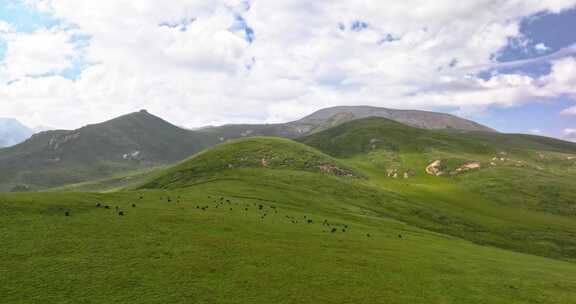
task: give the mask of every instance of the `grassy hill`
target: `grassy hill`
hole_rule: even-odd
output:
[[[44,189],[106,177],[116,173],[143,169],[165,164],[173,163],[216,143],[204,136],[191,131],[179,128],[145,111],[141,111],[120,117],[100,124],[91,125],[72,131],[50,131],[37,134],[25,142],[10,148],[0,149],[0,191],[7,191],[18,185],[25,185],[34,190]]]
[[[0,289],[5,303],[33,302],[38,298],[43,303],[75,303],[81,298],[94,302],[171,303],[266,303],[272,301],[282,303],[520,303],[535,301],[546,303],[569,303],[576,300],[576,286],[572,280],[576,273],[576,264],[473,244],[461,239],[431,232],[396,220],[381,212],[383,206],[400,206],[404,203],[388,193],[360,185],[357,180],[303,171],[243,168],[223,172],[219,178],[184,189],[167,191],[122,192],[106,194],[55,193],[51,194],[0,194],[3,225],[13,228],[0,233],[0,239],[7,249],[0,254],[0,267],[6,270],[0,278]],[[112,209],[98,208],[98,203],[108,206]],[[119,217],[116,205],[125,215]]]
[[[576,237],[573,196],[576,153],[574,144],[538,137],[439,130],[420,130],[378,117],[347,123],[302,139],[300,143],[278,138],[251,138],[220,144],[167,169],[161,169],[146,181],[127,190],[108,193],[34,193],[0,194],[0,223],[5,229],[0,231],[0,243],[5,248],[0,254],[0,292],[5,303],[119,303],[545,303],[576,303]],[[439,176],[426,173],[427,166],[440,160]],[[456,171],[469,163],[481,163],[480,168]]]
[[[524,252],[573,260],[576,256],[576,221],[576,194],[573,190],[576,173],[576,144],[534,136],[438,130],[425,130],[413,128],[380,118],[371,118],[352,122],[305,138],[301,141],[338,158],[343,162],[362,171],[372,186],[392,192],[411,202],[407,210],[395,209],[394,213],[397,218],[420,227],[464,238],[480,244],[487,244]],[[443,175],[434,177],[426,172],[426,168],[435,161],[440,161]],[[457,171],[468,164],[478,164],[478,169]]]
[[[51,188],[44,190],[46,192],[107,192],[120,191],[138,184],[140,184],[149,180],[153,177],[157,175],[159,170],[165,169],[165,166],[157,166],[159,167],[146,168],[144,169],[126,172],[120,172],[104,178],[98,179]]]
[[[211,178],[220,174],[224,171],[245,168],[259,168],[271,170],[278,169],[317,172],[333,175],[355,177],[359,176],[353,171],[332,158],[320,152],[305,145],[287,139],[268,137],[257,137],[253,138],[241,139],[217,146],[194,156],[173,167],[159,173],[157,177],[139,187],[141,189],[151,188],[156,189],[171,189],[185,187],[197,182],[201,178]]]
[[[38,191],[86,182],[96,179],[105,179],[132,172],[175,163],[191,155],[214,145],[239,138],[259,136],[274,136],[288,138],[295,138],[321,131],[346,122],[369,116],[382,116],[426,129],[454,129],[494,131],[486,127],[470,121],[446,114],[420,111],[396,110],[371,107],[337,107],[323,109],[297,121],[277,124],[255,125],[229,125],[218,127],[209,127],[196,130],[186,130],[173,125],[143,110],[116,118],[99,124],[90,125],[76,130],[58,130],[39,133],[25,142],[18,145],[0,150],[0,191]]]

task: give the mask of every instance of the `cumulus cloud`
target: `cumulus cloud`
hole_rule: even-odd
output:
[[[566,109],[564,109],[561,113],[561,114],[566,115],[576,115],[576,106],[571,106],[573,107],[570,107]]]
[[[176,0],[164,5],[155,0],[26,0],[30,7],[52,15],[64,23],[61,27],[29,33],[12,33],[7,36],[8,51],[0,69],[0,111],[5,116],[26,117],[28,124],[76,127],[83,123],[99,121],[144,107],[178,124],[191,127],[229,122],[273,122],[294,119],[325,106],[362,104],[406,108],[457,107],[463,112],[494,106],[511,106],[539,99],[574,93],[574,60],[551,57],[545,59],[555,61],[551,75],[538,78],[521,75],[495,75],[489,79],[482,79],[463,67],[482,67],[494,65],[494,55],[507,45],[510,38],[518,36],[520,19],[541,11],[557,12],[575,6],[575,0],[530,1],[507,0],[503,1],[485,0],[455,2],[451,0],[382,1],[370,0],[305,1],[301,0]],[[72,65],[77,56],[89,63],[75,80],[60,75]],[[72,35],[88,36],[88,43],[79,50]]]
[[[548,48],[544,43],[539,43],[534,46],[535,50],[539,53],[543,53],[549,50],[549,46]]]
[[[44,75],[52,73],[58,73],[70,68],[74,59],[78,56],[78,52],[72,41],[72,34],[68,31],[55,28],[51,29],[44,29],[31,33],[21,34],[8,30],[2,35],[7,46],[4,59],[0,66],[0,71],[3,71],[7,80],[12,81],[24,78]]]
[[[564,139],[576,142],[576,129],[574,128],[567,128],[563,130],[564,138]]]

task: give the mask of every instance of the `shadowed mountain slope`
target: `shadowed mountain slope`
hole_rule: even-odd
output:
[[[135,169],[176,162],[213,144],[206,136],[177,127],[145,111],[141,111],[113,119],[103,123],[91,125],[72,131],[60,130],[43,132],[18,145],[0,150],[0,184],[4,185],[4,190],[16,184],[25,184],[35,189],[61,185],[106,176],[118,171]]]

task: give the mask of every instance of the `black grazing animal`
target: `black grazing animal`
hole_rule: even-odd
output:
[[[369,233],[365,235],[368,237],[372,237],[371,236]]]
[[[124,216],[124,212],[123,211],[119,211],[118,214],[120,216]]]
[[[70,216],[70,212],[68,211],[66,211],[65,214],[65,216]]]
[[[336,228],[332,228],[331,232],[334,233],[338,230]]]
[[[107,209],[110,209],[110,206],[107,205],[103,208]]]
[[[309,219],[307,221],[308,224],[312,224],[313,222],[313,220]]]
[[[101,203],[97,203],[98,204],[96,205],[99,209],[101,207]]]
[[[401,239],[404,237],[400,234],[398,234],[398,238]]]
[[[143,198],[143,196],[140,196],[139,199],[142,200]]]
[[[136,204],[132,204],[132,207],[135,208],[136,206]]]

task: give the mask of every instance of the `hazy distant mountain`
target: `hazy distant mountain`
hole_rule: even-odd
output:
[[[495,130],[477,123],[450,114],[413,110],[395,110],[391,109],[367,106],[339,106],[320,110],[299,120],[292,122],[280,124],[252,125],[227,125],[219,127],[212,127],[204,128],[198,131],[210,134],[224,140],[241,137],[262,135],[267,136],[278,136],[282,137],[295,138],[311,134],[354,120],[370,117],[380,117],[385,118],[411,126],[426,129],[453,129],[469,131],[496,132]]]
[[[177,127],[144,111],[123,116],[103,123],[91,125],[75,130],[58,130],[42,132],[34,135],[28,140],[18,145],[0,150],[0,188],[5,190],[19,184],[29,185],[34,189],[56,186],[110,175],[115,172],[137,169],[175,162],[216,143],[210,140],[204,135]]]
[[[0,147],[6,147],[15,145],[22,142],[30,137],[34,132],[34,131],[24,125],[15,119],[9,118],[0,118]]]
[[[380,117],[385,118],[411,126],[423,129],[455,129],[473,131],[497,132],[493,129],[482,125],[478,123],[449,114],[425,111],[413,110],[398,110],[367,106],[339,106],[320,110],[298,121],[300,123],[318,125],[327,127],[358,119],[370,117]]]

